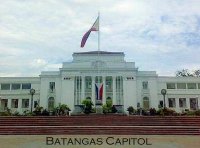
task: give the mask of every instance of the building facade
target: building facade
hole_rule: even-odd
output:
[[[165,97],[165,106],[180,112],[186,109],[195,110],[200,107],[200,78],[194,77],[168,77],[158,76],[155,71],[139,71],[134,62],[128,62],[124,60],[125,54],[121,52],[90,51],[92,52],[81,52],[73,53],[73,58],[72,62],[64,62],[61,68],[57,71],[42,71],[39,77],[0,77],[0,106],[2,111],[8,108],[14,111],[22,112],[31,108],[31,100],[30,89],[32,88],[36,90],[36,92],[33,96],[33,108],[35,108],[38,104],[46,109],[51,110],[60,103],[63,104],[67,104],[72,111],[76,105],[81,105],[82,99],[90,99],[95,104],[100,103],[105,104],[107,100],[112,100],[113,105],[123,106],[124,112],[129,106],[133,106],[135,109],[139,107],[146,109],[157,108],[164,105],[163,95],[161,93],[161,89],[166,89],[167,93]],[[98,90],[101,86],[101,91]]]

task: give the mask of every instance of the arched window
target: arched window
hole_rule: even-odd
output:
[[[149,109],[149,98],[148,97],[144,97],[143,100],[143,108],[145,109]]]
[[[50,97],[48,100],[48,110],[53,110],[54,106],[54,97]]]

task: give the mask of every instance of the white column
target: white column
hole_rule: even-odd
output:
[[[176,107],[176,111],[180,112],[178,111],[180,111],[179,102],[179,98],[175,98]]]
[[[95,90],[95,76],[92,76],[92,101],[95,106],[96,103]]]
[[[29,109],[31,112],[31,97],[30,95],[29,102]],[[48,103],[48,97],[47,99],[47,105]],[[32,112],[34,110],[32,107]],[[33,107],[33,104],[32,105]]]
[[[186,108],[189,109],[190,109],[190,98],[186,98]]]
[[[11,108],[11,99],[8,99],[8,104],[7,106],[10,110]]]
[[[168,97],[169,96],[165,95],[165,104],[168,109],[169,107],[169,102]],[[163,108],[164,106],[164,97],[163,99]]]
[[[81,95],[82,93],[81,99],[81,103],[83,98],[84,100],[85,98],[85,76],[82,76],[82,84]]]
[[[103,102],[101,103],[106,104],[106,77],[105,76],[101,78],[103,78]]]
[[[113,105],[116,105],[117,101],[116,100],[116,76],[114,76],[112,77],[113,85]]]
[[[22,112],[22,99],[18,99],[18,111],[21,112]]]
[[[200,98],[198,96],[197,99],[198,103],[197,101],[198,105],[199,106],[197,106],[199,110],[200,108]]]

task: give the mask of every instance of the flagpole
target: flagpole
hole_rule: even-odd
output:
[[[99,84],[99,64],[100,56],[99,58],[100,46],[100,24],[99,26],[100,20],[100,12],[98,12],[98,17],[99,21],[98,26],[99,31],[98,32],[98,60],[97,67],[98,77],[98,81],[97,79],[98,82],[98,86]]]
[[[98,53],[100,50],[100,24],[99,26],[100,22],[100,12],[98,12],[99,23],[98,24],[99,31],[98,32]]]
[[[100,56],[99,58],[100,46],[100,24],[99,26],[100,22],[100,12],[98,12],[98,22],[99,20],[98,25],[98,55],[97,68],[97,81],[98,93],[99,91],[100,82],[99,69],[99,64]],[[99,95],[101,94],[98,94],[98,98],[97,98],[99,101]]]

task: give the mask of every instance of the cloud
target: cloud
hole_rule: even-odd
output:
[[[43,67],[47,65],[47,62],[43,59],[34,59],[31,63],[32,67],[36,67],[37,69],[39,67]]]
[[[185,66],[189,67],[193,65],[198,65],[194,68],[198,68],[200,61],[196,53],[200,51],[200,0],[175,0],[171,1],[165,0],[123,0],[125,1],[117,0],[102,1],[100,0],[59,0],[42,0],[10,0],[8,1],[2,1],[0,7],[0,58],[0,76],[38,76],[42,70],[47,70],[51,69],[58,70],[63,62],[72,60],[72,52],[90,51],[97,49],[97,33],[91,33],[85,47],[80,49],[80,42],[83,34],[90,28],[97,16],[98,11],[100,11],[101,50],[112,51],[122,51],[126,53],[126,59],[131,59],[136,62],[140,70],[157,70],[160,75],[172,75],[179,68]]]

